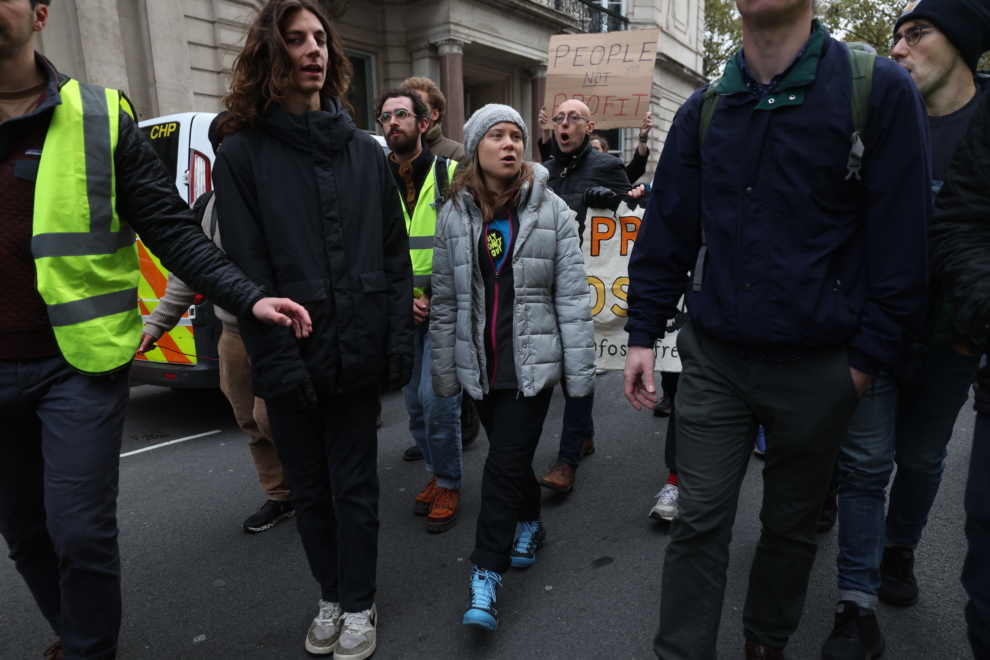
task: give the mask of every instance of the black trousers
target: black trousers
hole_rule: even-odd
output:
[[[677,474],[676,457],[676,412],[675,401],[680,372],[661,372],[661,385],[664,395],[669,397],[671,404],[671,413],[669,417],[666,435],[664,456],[665,460],[665,466],[671,474]]]
[[[116,513],[121,439],[129,394],[128,369],[109,376],[92,377],[79,374],[60,356],[28,360],[0,360],[0,481],[0,530],[18,570],[55,634],[61,634],[65,660],[111,660],[115,658],[121,617],[120,567]]]
[[[541,490],[531,464],[542,433],[543,425],[551,400],[553,388],[546,388],[533,397],[523,397],[515,390],[493,390],[476,404],[480,419],[489,439],[489,450],[484,469],[482,483],[482,502],[476,530],[476,547],[470,558],[472,562],[482,568],[502,574],[510,568],[510,553],[517,523],[540,519],[541,505]]]
[[[320,395],[321,411],[310,413],[288,409],[268,401],[269,420],[278,454],[291,487],[291,499],[296,510],[297,526],[312,574],[320,585],[323,600],[339,603],[345,612],[358,612],[371,608],[375,598],[379,523],[378,512],[379,492],[376,420],[379,405],[376,391],[347,395]]]

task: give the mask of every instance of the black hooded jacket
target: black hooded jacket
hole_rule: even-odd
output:
[[[598,151],[592,148],[589,139],[586,138],[580,148],[572,154],[564,154],[555,141],[551,146],[552,158],[543,163],[549,173],[548,185],[557,195],[578,194],[591,187],[602,186],[610,189],[617,194],[626,194],[632,187],[622,163],[615,157]]]
[[[320,392],[341,393],[378,389],[385,380],[385,355],[412,354],[412,274],[408,241],[397,189],[380,145],[369,135],[358,129],[336,100],[327,99],[322,110],[294,116],[275,104],[260,129],[244,129],[227,138],[218,154],[214,176],[221,229],[228,256],[254,280],[307,307],[314,325],[312,336],[297,341],[291,328],[246,320],[239,326],[251,359],[256,393],[265,399],[277,398],[308,377]]]

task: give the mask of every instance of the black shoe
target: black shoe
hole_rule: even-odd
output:
[[[257,512],[245,520],[243,524],[244,530],[251,533],[256,533],[264,531],[272,527],[280,521],[293,516],[295,512],[292,503],[288,501],[278,501],[269,499]]]
[[[413,445],[406,450],[403,454],[403,460],[408,461],[413,461],[422,460],[424,457],[417,445]]]
[[[666,417],[670,416],[672,409],[671,399],[665,394],[654,407],[653,412],[653,416]]]
[[[477,412],[474,401],[465,394],[462,399],[461,422],[462,444],[462,448],[469,446],[476,440],[480,433],[481,427],[480,417]]]
[[[861,609],[857,604],[851,601],[840,601],[837,607],[833,631],[823,645],[821,655],[824,660],[872,660],[880,656],[885,648],[885,640],[879,628],[874,611]]]
[[[878,593],[880,599],[891,604],[901,606],[909,606],[915,604],[919,599],[919,591],[913,569],[914,563],[914,553],[912,549],[900,546],[890,546],[885,548],[882,558],[880,569],[882,583]]]
[[[837,520],[838,515],[837,500],[836,495],[827,496],[823,503],[822,509],[816,530],[819,535],[827,532],[833,528]]]

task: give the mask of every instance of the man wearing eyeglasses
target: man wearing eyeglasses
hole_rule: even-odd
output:
[[[549,172],[548,186],[558,195],[581,194],[583,203],[590,207],[600,208],[606,206],[613,195],[627,193],[632,187],[623,165],[617,158],[594,149],[589,138],[594,129],[589,108],[579,100],[571,99],[558,106],[552,117],[554,139],[551,146],[551,158],[543,163]],[[549,472],[539,480],[540,486],[561,492],[570,492],[574,486],[577,468],[584,457],[595,451],[593,413],[594,395],[571,399],[564,385],[565,410],[558,457],[549,467]]]
[[[442,532],[454,526],[457,517],[462,476],[462,437],[461,418],[462,394],[436,398],[431,381],[429,327],[433,247],[437,216],[458,163],[432,153],[424,138],[430,127],[430,111],[418,92],[403,87],[384,90],[375,101],[376,112],[390,150],[389,165],[401,199],[413,264],[414,363],[412,378],[403,389],[411,433],[432,477],[414,502],[414,513],[426,516],[426,530],[432,532]]]
[[[940,484],[946,450],[958,414],[968,397],[981,354],[986,351],[986,338],[962,337],[953,327],[955,312],[949,289],[936,280],[930,281],[925,332],[900,363],[881,370],[868,397],[862,398],[840,450],[838,589],[840,614],[823,648],[824,658],[871,658],[883,650],[884,642],[875,614],[878,599],[899,606],[911,606],[920,599],[913,568],[915,550],[920,540]],[[926,105],[931,135],[932,195],[937,196],[980,99],[978,88],[986,87],[987,78],[975,75],[979,58],[990,46],[990,5],[984,0],[920,0],[907,6],[895,24],[891,57],[909,72]],[[885,515],[885,491],[896,463],[898,472],[890,485],[889,507]]]

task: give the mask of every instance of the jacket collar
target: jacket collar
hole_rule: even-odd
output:
[[[429,129],[425,135],[425,141],[429,147],[433,147],[444,139],[442,132],[441,122],[437,122]]]
[[[768,97],[763,99],[757,107],[762,109],[765,105],[767,109],[795,104],[783,102],[773,97],[777,93],[791,88],[807,86],[814,81],[825,43],[831,37],[820,20],[814,19],[815,30],[801,56],[790,67]],[[718,88],[718,95],[723,96],[741,94],[755,95],[746,84],[741,68],[742,60],[742,48],[727,63]],[[799,98],[790,98],[791,94],[784,101],[803,101],[803,94]]]
[[[48,59],[39,53],[34,52],[36,65],[45,73],[48,80],[45,101],[34,110],[28,114],[9,120],[12,122],[25,118],[34,116],[46,111],[62,103],[59,90],[71,79],[69,77],[59,73]]]
[[[310,152],[314,141],[319,135],[321,143],[326,139],[326,147],[333,151],[341,151],[350,140],[356,127],[338,99],[329,97],[324,99],[320,110],[311,110],[299,116],[293,116],[278,104],[272,104],[262,125],[263,129],[284,142],[305,152]]]

